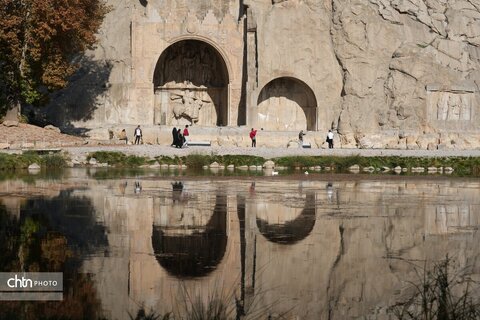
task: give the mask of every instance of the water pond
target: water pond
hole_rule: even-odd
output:
[[[229,319],[278,319],[395,319],[391,307],[411,294],[412,284],[420,280],[422,270],[449,256],[453,270],[467,274],[470,279],[480,279],[480,232],[480,180],[467,178],[389,177],[312,174],[308,175],[266,177],[254,176],[221,177],[161,176],[140,171],[126,173],[97,175],[83,169],[72,169],[53,175],[13,176],[0,180],[0,271],[58,271],[64,273],[63,302],[36,302],[0,301],[0,319],[55,319],[65,315],[67,319],[134,319],[140,309],[159,315],[171,312],[179,317],[203,308],[223,308]]]

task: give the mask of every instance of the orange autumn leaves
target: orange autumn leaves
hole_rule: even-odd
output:
[[[102,0],[0,0],[0,72],[0,88],[3,95],[20,102],[39,103],[46,95],[50,91],[64,87],[67,83],[67,78],[77,69],[72,60],[95,43],[96,39],[95,35],[99,28],[107,11],[107,7]]]

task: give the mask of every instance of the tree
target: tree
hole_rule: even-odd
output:
[[[21,106],[25,103],[36,105],[41,105],[47,102],[49,93],[62,88],[66,86],[68,77],[74,73],[78,66],[73,62],[75,57],[93,46],[96,40],[95,36],[107,12],[107,8],[103,0],[0,0],[0,115],[9,109]]]

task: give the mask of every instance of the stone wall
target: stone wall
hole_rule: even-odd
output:
[[[108,0],[113,9],[107,16],[100,32],[98,46],[82,58],[82,67],[72,79],[70,87],[52,96],[46,120],[64,128],[87,130],[138,124],[171,126],[192,123],[201,127],[243,125],[281,131],[296,131],[300,129],[324,132],[332,127],[338,132],[342,147],[374,148],[389,147],[417,149],[436,148],[467,149],[480,147],[479,109],[480,105],[480,2],[472,0],[441,1],[437,0],[334,0],[330,1],[300,0],[189,1],[181,0],[120,1]],[[200,41],[216,53],[226,69],[226,83],[219,87],[209,87],[205,72],[214,69],[206,57],[194,49],[186,50],[177,69],[198,66],[192,73],[165,86],[154,83],[157,70],[164,71],[175,64],[160,63],[162,55],[175,44],[183,44],[189,41]],[[204,84],[191,79],[205,79]]]

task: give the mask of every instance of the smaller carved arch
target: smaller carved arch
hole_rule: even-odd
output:
[[[313,90],[304,82],[296,78],[287,76],[273,79],[264,86],[260,92],[257,102],[257,120],[258,126],[268,130],[293,131],[304,130],[315,131],[317,127],[317,101]]]

